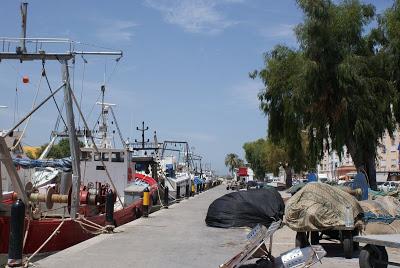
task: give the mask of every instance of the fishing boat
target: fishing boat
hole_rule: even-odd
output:
[[[59,61],[62,66],[62,85],[56,89],[49,88],[52,93],[37,105],[14,126],[0,136],[0,159],[10,179],[13,191],[4,193],[0,187],[0,253],[7,254],[9,247],[9,237],[11,221],[10,212],[12,204],[25,210],[23,253],[32,255],[62,250],[99,234],[110,231],[115,227],[131,221],[141,216],[143,212],[143,192],[148,189],[152,195],[157,192],[157,181],[150,177],[135,172],[132,155],[128,148],[117,149],[112,146],[99,144],[94,141],[93,135],[84,135],[92,142],[84,148],[79,148],[78,137],[79,132],[75,126],[74,106],[79,113],[80,117],[84,124],[84,133],[90,133],[90,129],[84,117],[70,84],[69,67],[70,62],[75,61],[76,55],[94,55],[122,57],[122,51],[112,51],[88,52],[75,50],[75,42],[66,39],[50,38],[26,38],[26,27],[27,3],[21,3],[22,21],[22,38],[0,38],[7,49],[0,52],[0,60],[39,61],[43,62],[43,73],[46,77],[45,65],[47,61]],[[49,183],[43,183],[38,187],[34,187],[31,181],[26,182],[21,179],[18,173],[5,138],[10,135],[24,122],[60,91],[64,92],[66,131],[71,153],[71,172],[67,172],[60,176],[59,180]],[[64,44],[70,49],[66,52],[47,52],[44,48],[48,43],[55,44]],[[102,101],[102,116],[112,111],[112,105],[107,104]],[[22,259],[9,259],[8,265],[21,265]],[[9,48],[16,44],[15,52],[10,52]]]
[[[192,168],[190,164],[191,160],[189,148],[189,144],[184,141],[164,141],[160,159],[160,164],[163,176],[164,181],[164,185],[168,187],[170,191],[171,196],[178,197],[176,195],[185,196],[191,191],[191,187],[194,183],[193,179]],[[177,194],[177,190],[179,193]]]

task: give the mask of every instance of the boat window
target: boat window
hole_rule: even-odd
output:
[[[96,170],[105,170],[105,167],[103,166],[96,166]]]
[[[87,161],[92,161],[92,152],[83,151],[82,154],[82,160]]]
[[[94,160],[96,161],[100,161],[101,157],[100,158],[100,153],[95,153],[94,156]]]
[[[111,157],[111,161],[114,162],[124,162],[124,153],[122,152],[112,152]]]
[[[105,161],[109,161],[109,153],[102,153],[102,160]]]

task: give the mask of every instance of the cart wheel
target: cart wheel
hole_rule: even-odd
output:
[[[226,190],[229,190],[229,187],[226,187]]]
[[[353,241],[353,237],[351,232],[344,232],[343,235],[343,245],[344,255],[346,259],[351,259],[353,256],[353,252],[354,246]]]
[[[358,242],[354,242],[353,240],[353,247],[354,251],[356,251],[360,250],[360,246]],[[360,234],[359,230],[355,229],[352,233],[353,233],[353,237],[358,235]]]
[[[320,238],[319,236],[319,232],[317,231],[312,231],[311,234],[311,245],[318,245],[319,243]]]
[[[370,245],[366,245],[360,252],[359,259],[359,267],[362,268],[387,268],[388,256],[385,247],[379,246]],[[379,263],[375,262],[378,260],[382,262],[387,262],[385,263]]]
[[[296,235],[295,242],[295,246],[298,247],[302,248],[307,247],[309,243],[308,244],[308,239],[306,233],[304,232],[297,232]]]

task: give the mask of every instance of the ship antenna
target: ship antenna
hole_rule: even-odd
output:
[[[101,87],[102,101],[101,106],[102,104],[102,109],[101,113],[102,117],[102,124],[103,130],[105,130],[106,123],[105,112],[105,104],[104,100],[105,96],[105,85],[102,85]],[[103,137],[104,141],[107,135],[107,131],[104,131],[103,132]]]

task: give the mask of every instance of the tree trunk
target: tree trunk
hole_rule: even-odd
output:
[[[355,166],[357,170],[358,173],[359,170],[363,170],[366,172],[367,176],[367,180],[372,190],[377,190],[376,177],[376,168],[375,157],[376,157],[375,153],[368,154],[367,152],[364,152],[364,159],[363,159],[357,154],[356,145],[353,139],[348,139],[348,141],[346,145],[349,152],[351,156]]]
[[[377,190],[376,175],[376,170],[375,155],[370,155],[366,161],[365,170],[368,176],[368,178],[367,178],[371,189],[376,191]]]
[[[286,188],[290,188],[292,185],[292,169],[289,165],[288,167],[285,167],[286,178],[285,183],[286,181]]]

